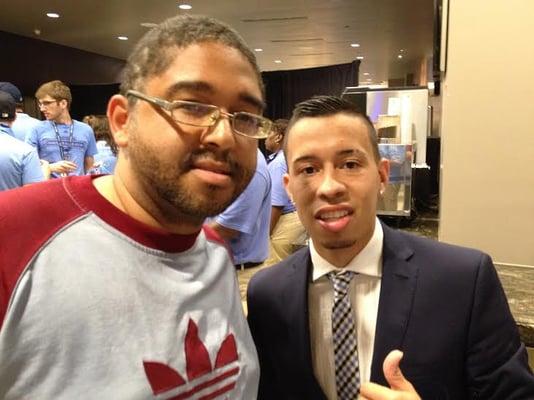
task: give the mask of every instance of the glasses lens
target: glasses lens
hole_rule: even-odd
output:
[[[255,138],[265,138],[269,132],[270,126],[270,121],[262,117],[247,113],[239,112],[234,115],[233,122],[233,126],[234,130],[244,135],[249,136]]]
[[[218,108],[214,106],[205,104],[192,102],[184,102],[176,103],[172,111],[172,116],[175,121],[196,126],[201,126],[205,127],[212,126],[218,118]]]

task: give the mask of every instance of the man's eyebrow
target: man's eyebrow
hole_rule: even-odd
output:
[[[258,109],[262,112],[266,109],[266,105],[265,102],[258,98],[252,95],[245,93],[241,93],[239,96],[241,100],[242,100],[247,103],[248,103]]]
[[[202,81],[181,81],[177,82],[168,88],[165,92],[165,99],[172,99],[175,95],[181,91],[186,90],[211,94],[215,92],[214,88],[206,82]]]
[[[343,156],[352,155],[358,156],[365,157],[366,154],[362,151],[358,149],[345,149],[337,152],[335,153],[339,156]]]
[[[206,82],[202,81],[181,81],[177,82],[168,88],[165,92],[165,99],[171,99],[177,95],[181,91],[187,90],[197,92],[209,94],[214,94],[215,90],[213,86]],[[246,93],[240,93],[239,96],[240,100],[258,109],[262,112],[266,108],[266,104],[260,99],[250,94]]]
[[[336,152],[336,156],[344,156],[353,155],[363,157],[365,157],[365,153],[362,151],[358,149],[344,149]],[[318,157],[314,155],[306,155],[306,154],[297,158],[293,161],[293,165],[294,164],[301,162],[308,162],[313,161],[318,159],[320,157]]]

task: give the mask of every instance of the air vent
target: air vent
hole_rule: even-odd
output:
[[[298,16],[294,17],[289,17],[269,18],[257,18],[243,19],[240,21],[248,23],[263,22],[283,22],[301,20],[306,20],[309,18],[306,16]]]

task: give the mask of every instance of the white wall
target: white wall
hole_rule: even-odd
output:
[[[443,88],[441,198],[439,240],[477,248],[489,253],[497,263],[508,263],[534,266],[534,0],[450,0],[449,12],[448,62]]]

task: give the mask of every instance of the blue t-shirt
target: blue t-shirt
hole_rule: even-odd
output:
[[[28,115],[24,113],[17,113],[16,118],[11,127],[15,138],[16,138],[22,141],[25,141],[27,137],[30,133],[41,121]]]
[[[0,132],[0,191],[11,189],[35,182],[43,181],[44,177],[36,150],[29,145],[9,135],[4,132]]]
[[[283,183],[283,177],[287,172],[287,166],[284,154],[282,150],[279,150],[272,162],[268,163],[268,170],[271,177],[272,185],[271,204],[272,206],[283,207],[282,214],[286,214],[295,211],[295,207],[289,198]]]
[[[251,182],[236,200],[222,213],[214,219],[217,223],[227,228],[241,232],[236,238],[231,239],[229,243],[234,256],[234,262],[238,264],[250,262],[262,262],[267,259],[269,251],[269,232],[271,209],[270,199],[271,195],[271,182],[264,157],[258,149],[256,170]]]
[[[104,140],[96,141],[97,153],[94,157],[94,164],[93,168],[88,172],[91,174],[113,174],[117,160],[117,157],[113,153],[110,146]]]
[[[31,132],[25,141],[37,149],[40,158],[52,163],[54,163],[62,160],[60,145],[62,148],[65,159],[73,162],[77,165],[77,169],[69,175],[85,175],[84,164],[85,157],[92,157],[97,153],[96,142],[92,128],[88,125],[78,121],[72,120],[73,124],[72,133],[72,142],[70,139],[71,124],[56,124],[60,139],[60,143],[58,143],[54,126],[51,121],[41,121]],[[51,175],[55,177],[59,177],[56,173]]]

